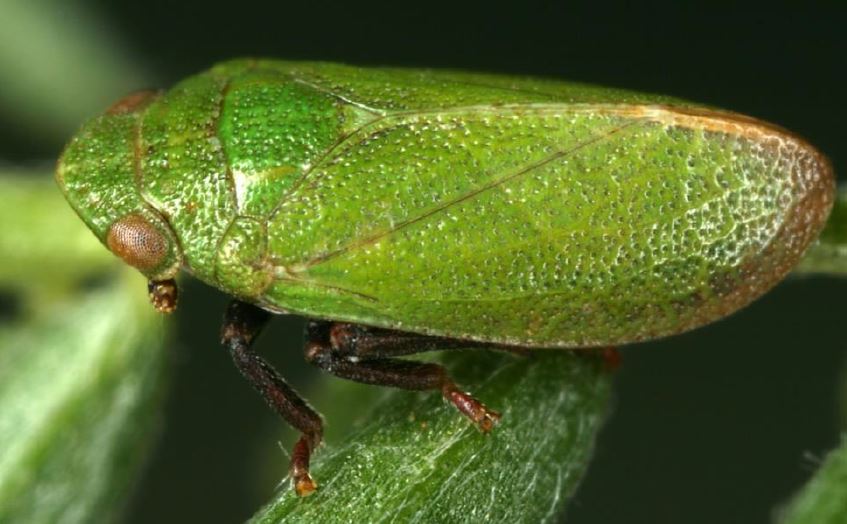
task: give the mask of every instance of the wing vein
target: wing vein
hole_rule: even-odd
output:
[[[374,243],[405,228],[429,218],[449,208],[469,200],[510,181],[595,143],[599,142],[629,127],[643,122],[643,120],[635,120],[613,128],[606,132],[566,149],[557,151],[506,176],[492,181],[482,186],[451,200],[447,201],[420,215],[398,223],[393,227],[314,258],[306,262],[303,267],[307,269],[325,262],[346,253]]]

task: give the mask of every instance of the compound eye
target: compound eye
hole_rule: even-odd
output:
[[[162,232],[141,215],[132,214],[124,217],[114,223],[109,230],[107,237],[107,244],[110,250],[128,264],[144,272],[151,271],[163,263],[168,256],[169,244],[168,240]]]

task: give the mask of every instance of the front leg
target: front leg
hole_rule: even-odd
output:
[[[290,472],[296,493],[301,496],[306,496],[315,491],[316,485],[309,473],[309,464],[311,455],[322,439],[322,419],[285,381],[269,363],[256,354],[252,347],[253,341],[268,321],[271,314],[255,306],[235,300],[227,308],[221,332],[222,344],[228,349],[238,370],[263,397],[269,406],[273,409],[291,425],[301,432],[301,436],[293,448],[290,467]]]
[[[368,384],[388,386],[412,390],[437,390],[462,413],[470,419],[484,432],[490,431],[500,418],[500,414],[488,408],[469,394],[460,390],[447,373],[444,367],[437,364],[397,359],[392,357],[436,350],[487,346],[484,344],[437,337],[433,337],[343,323],[312,321],[307,326],[307,342],[304,350],[307,361],[339,377]]]

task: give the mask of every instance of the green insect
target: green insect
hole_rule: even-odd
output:
[[[235,297],[223,323],[222,338],[240,371],[274,409],[302,433],[292,452],[291,473],[297,494],[307,495],[317,487],[308,472],[310,455],[322,438],[321,419],[250,346],[272,312],[309,316],[305,358],[331,373],[353,380],[410,389],[437,390],[484,431],[490,430],[500,415],[460,390],[439,365],[395,359],[415,352],[462,347],[578,348],[615,346],[679,333],[724,317],[751,302],[783,278],[822,229],[834,200],[834,175],[826,158],[802,139],[778,127],[747,117],[670,98],[554,81],[445,71],[359,68],[333,64],[242,60],[222,63],[165,91],[130,95],[85,125],[67,147],[58,165],[57,180],[75,211],[112,252],[149,277],[152,303],[163,312],[176,307],[176,273],[182,269]]]

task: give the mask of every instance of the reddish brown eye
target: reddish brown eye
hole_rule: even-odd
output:
[[[130,265],[142,271],[146,271],[154,269],[164,261],[168,254],[168,240],[157,228],[141,215],[132,214],[124,217],[113,224],[110,229],[107,236],[107,244],[110,250]]]

